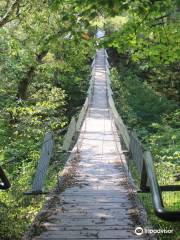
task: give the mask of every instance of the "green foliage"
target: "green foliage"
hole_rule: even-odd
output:
[[[121,25],[117,20],[116,22],[117,15],[109,26],[109,20],[105,19],[105,27],[107,35],[104,41],[104,46],[115,48],[119,54],[123,54],[127,56],[127,61],[135,64],[141,69],[141,73],[146,81],[151,84],[156,91],[166,94],[167,97],[171,99],[179,100],[180,93],[178,69],[179,67],[179,41],[180,37],[178,29],[180,20],[178,12],[179,11],[177,2],[169,0],[171,1],[155,1],[134,1],[128,5],[128,12],[122,9],[120,17],[126,19]]]
[[[179,116],[180,112],[177,108],[176,103],[168,100],[163,96],[157,95],[155,91],[146,83],[142,82],[135,74],[131,72],[127,72],[127,75],[121,76],[115,68],[111,70],[112,75],[112,79],[114,94],[116,100],[117,108],[120,113],[127,124],[132,128],[136,129],[139,136],[146,145],[150,146],[151,150],[152,150],[155,161],[170,161],[175,164],[178,164],[179,154],[178,150],[180,145],[179,138],[180,134],[179,129]]]
[[[132,70],[127,71],[125,75],[123,72],[122,67],[118,68],[112,68],[111,73],[112,86],[117,109],[128,126],[136,130],[144,146],[150,149],[152,153],[157,177],[160,185],[175,185],[180,183],[178,179],[180,168],[180,151],[179,153],[180,145],[180,121],[179,123],[180,112],[176,103],[168,100],[163,96],[156,93],[147,83],[142,81]],[[170,224],[157,218],[154,214],[152,203],[148,193],[144,193],[139,196],[147,210],[150,219],[156,228],[162,228],[174,229],[174,233],[171,237],[171,239],[178,239],[178,235],[177,231],[178,227],[177,224]],[[180,207],[180,203],[179,199],[180,195],[179,192],[167,192],[163,194],[163,200],[165,204],[165,207],[171,210],[178,210]],[[130,169],[137,184],[139,181],[137,170],[131,162]],[[170,239],[165,235],[159,235],[158,239]]]
[[[161,121],[160,120],[163,114],[169,114],[176,108],[176,104],[167,100],[164,96],[157,95],[155,91],[146,83],[139,80],[136,74],[129,71],[126,72],[126,75],[120,76],[116,69],[112,69],[112,80],[114,84],[114,89],[115,97],[117,97],[117,102],[119,110],[123,113],[124,118],[131,127],[137,128],[140,126],[152,130],[152,123]]]

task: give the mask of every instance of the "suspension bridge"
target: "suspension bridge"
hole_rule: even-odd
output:
[[[67,183],[70,176],[71,180],[69,185],[61,192],[57,193],[51,198],[52,204],[46,209],[47,215],[44,222],[41,222],[41,230],[39,236],[32,237],[34,240],[41,239],[136,239],[140,237],[135,234],[135,226],[143,225],[142,221],[145,216],[144,210],[137,201],[136,196],[131,181],[127,176],[125,158],[108,100],[108,75],[106,65],[106,51],[103,49],[97,51],[94,62],[94,78],[92,86],[91,96],[84,120],[81,127],[78,139],[71,153],[70,160],[65,168],[66,176],[65,176]]]
[[[125,153],[130,153],[135,164],[139,175],[139,188],[141,192],[151,192],[154,210],[156,215],[161,218],[168,221],[176,221],[180,220],[180,212],[167,210],[163,202],[162,191],[180,191],[180,185],[159,186],[153,166],[152,157],[149,151],[144,150],[134,131],[129,132],[118,113],[116,109],[112,95],[111,84],[109,76],[109,69],[108,56],[105,49],[97,50],[92,65],[92,71],[89,89],[86,100],[79,114],[78,119],[73,116],[63,142],[62,150],[70,153],[56,189],[49,195],[46,204],[37,216],[34,222],[23,238],[24,240],[29,239],[37,240],[58,239],[125,239],[155,239],[154,235],[143,234],[143,229],[150,227],[145,209],[138,199],[137,194],[137,189],[131,176],[128,160]],[[53,150],[53,137],[52,133],[46,133],[39,162],[31,190],[28,194],[33,194],[42,193],[43,185],[49,163]],[[1,168],[1,179],[4,183],[0,187],[2,189],[10,188],[10,184]],[[98,32],[97,37],[100,38],[104,36],[104,32]]]

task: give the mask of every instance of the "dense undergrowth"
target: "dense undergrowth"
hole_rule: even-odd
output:
[[[137,75],[137,69],[133,68],[128,70],[124,68],[123,58],[120,58],[120,64],[116,64],[116,67],[112,67],[111,71],[111,75],[113,94],[116,104],[117,109],[127,126],[136,131],[145,148],[149,149],[152,153],[159,184],[162,185],[179,184],[179,177],[180,167],[179,163],[180,153],[179,151],[180,147],[180,113],[178,105],[175,101],[169,100],[163,95],[158,93],[145,81]],[[156,229],[173,229],[175,234],[171,235],[165,234],[157,235],[158,239],[178,239],[178,233],[179,229],[177,223],[168,223],[157,218],[154,213],[151,197],[149,193],[138,194],[147,210],[150,220]],[[163,193],[163,197],[166,209],[177,210],[180,208],[180,203],[179,199],[180,195],[178,192],[169,192]],[[132,171],[134,177],[137,178],[136,169],[131,165]]]

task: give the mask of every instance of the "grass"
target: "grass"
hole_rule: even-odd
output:
[[[153,227],[153,229],[160,229],[173,230],[173,233],[169,234],[156,234],[157,239],[160,240],[178,240],[180,235],[179,234],[179,224],[177,223],[169,222],[162,220],[156,216],[154,211],[151,194],[149,193],[138,193],[138,196],[141,202],[145,208],[147,212],[148,218],[151,223]],[[165,204],[165,208],[169,210],[176,210],[180,209],[179,202],[180,192],[163,192],[163,201]],[[133,178],[136,186],[138,190],[139,189],[140,179],[137,169],[133,160],[131,158],[131,161],[129,161],[129,168]]]

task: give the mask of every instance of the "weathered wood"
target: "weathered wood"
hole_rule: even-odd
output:
[[[146,191],[147,189],[147,179],[148,181],[147,176],[147,172],[145,163],[143,160],[143,164],[141,172],[140,188],[142,191]]]
[[[127,222],[126,224],[126,222],[122,222],[117,225],[102,225],[98,224],[90,225],[87,226],[88,230],[99,231],[116,230],[122,230],[122,227],[125,231],[126,227]],[[84,227],[80,226],[76,225],[78,226],[63,226],[59,225],[57,227],[56,224],[52,223],[48,223],[47,225],[49,230],[56,231],[54,230],[64,231],[65,228],[67,232],[68,231],[82,231]]]
[[[87,108],[86,108],[83,106],[79,114],[78,119],[76,125],[76,131],[80,131],[80,129],[82,125],[82,123],[84,119]]]
[[[49,231],[42,234],[43,237],[49,237],[49,239],[53,239],[59,237],[59,239],[66,237],[69,239],[75,239],[73,238],[84,239],[88,238],[95,239],[103,238],[110,239],[114,238],[117,239],[122,239],[129,238],[132,236],[133,230],[130,231],[122,229],[120,230],[108,230],[104,231],[86,230],[84,228],[83,232],[82,230],[78,231],[68,231],[68,237],[66,234],[64,231]],[[139,239],[138,236],[134,236],[134,239]]]
[[[32,191],[26,193],[32,194],[41,193],[43,192],[43,187],[46,175],[48,170],[49,162],[52,156],[53,152],[53,136],[52,132],[47,132],[45,135],[41,152],[40,157],[37,168],[35,176],[32,187]]]
[[[68,151],[72,143],[72,138],[74,137],[76,130],[76,122],[75,117],[72,117],[71,121],[68,128],[67,132],[64,138],[62,149],[64,151]]]
[[[127,128],[123,122],[123,121],[116,109],[114,101],[111,95],[112,91],[110,87],[109,89],[109,85],[107,85],[108,87],[108,93],[109,91],[108,97],[108,101],[111,108],[112,113],[117,127],[119,131],[120,135],[122,135],[124,141],[127,149],[129,150],[130,143],[130,139]]]
[[[142,172],[145,171],[145,166],[144,163],[143,159],[144,159],[142,146],[139,140],[135,131],[134,130],[130,132],[130,150],[132,157],[135,162],[137,168],[140,176],[141,176]],[[142,176],[145,178],[145,176],[146,175]],[[144,172],[145,175],[146,174],[145,172]],[[143,168],[144,165],[144,170]]]

